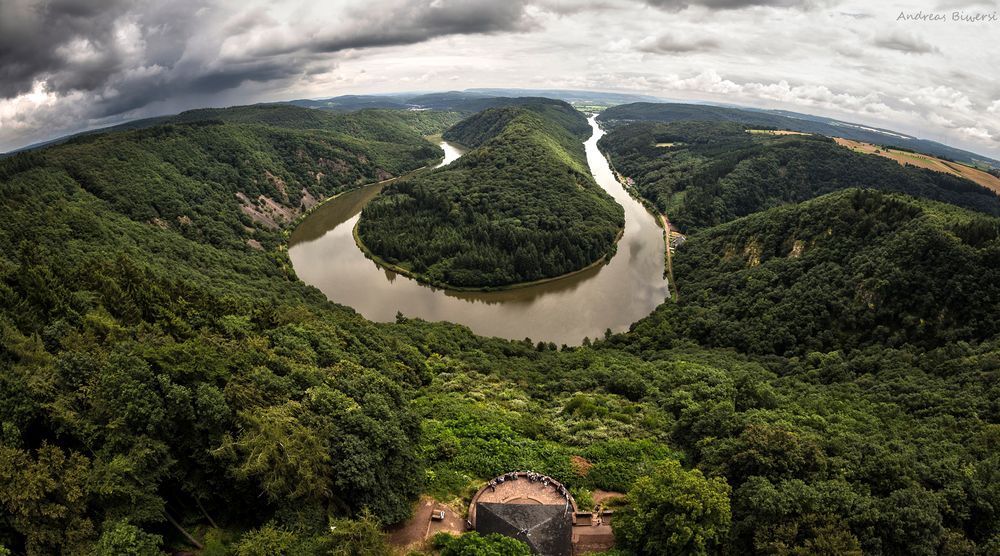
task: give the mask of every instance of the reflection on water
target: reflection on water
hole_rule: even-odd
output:
[[[593,135],[585,144],[588,163],[596,181],[624,207],[626,221],[624,234],[610,263],[558,280],[540,285],[499,292],[458,292],[436,289],[379,267],[364,256],[354,243],[352,232],[364,205],[380,192],[384,185],[373,185],[341,195],[320,207],[304,220],[291,236],[289,252],[295,271],[302,280],[320,289],[332,301],[352,307],[372,321],[393,321],[397,312],[431,321],[445,320],[467,325],[478,334],[516,339],[526,338],[577,345],[586,337],[599,337],[609,328],[613,331],[626,330],[631,323],[647,315],[667,297],[667,283],[663,276],[664,259],[662,232],[651,215],[620,186],[595,144],[603,133],[592,117]],[[443,141],[446,157],[441,166],[459,157],[462,151]]]

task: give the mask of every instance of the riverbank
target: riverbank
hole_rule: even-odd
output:
[[[520,108],[497,112],[495,121],[489,111],[473,117],[443,135],[474,144],[488,141],[472,152],[473,163],[458,162],[447,168],[392,185],[365,206],[355,235],[368,253],[377,255],[414,280],[441,289],[468,292],[487,292],[528,287],[571,276],[611,259],[625,230],[624,208],[595,180],[587,162],[586,147],[579,141],[583,134],[571,132],[578,123],[591,128],[576,110],[565,121],[549,114]]]
[[[292,221],[285,226],[283,230],[283,234],[287,239],[295,229],[310,215],[328,203],[344,195],[369,187],[385,185],[401,179],[411,177],[425,170],[435,169],[447,161],[448,155],[446,151],[438,161],[417,168],[398,176],[375,182],[370,182],[352,187],[326,198],[305,210]],[[440,134],[425,137],[425,139],[433,142],[431,138],[437,138],[438,143],[443,142],[440,138]]]
[[[420,274],[386,261],[368,248],[361,239],[358,233],[359,220],[355,225],[352,230],[355,243],[365,256],[381,267],[414,280],[424,285],[439,289],[458,292],[492,292],[509,291],[551,283],[561,280],[568,279],[608,263],[617,252],[617,244],[624,234],[624,226],[620,229],[612,245],[612,249],[597,260],[582,268],[561,275],[525,282],[521,282],[496,286],[483,286],[475,287],[457,286],[442,282],[433,281]]]
[[[670,289],[672,301],[677,302],[679,297],[679,293],[673,273],[672,266],[672,250],[670,244],[670,239],[671,227],[668,219],[665,214],[660,213],[659,216],[664,231],[665,249],[665,269],[668,279],[668,286]]]
[[[623,332],[671,296],[664,272],[662,229],[656,219],[621,187],[595,145],[602,132],[594,123],[595,137],[585,143],[587,161],[596,182],[624,208],[627,215],[624,231],[616,242],[615,254],[609,262],[599,261],[571,275],[546,279],[544,283],[491,291],[457,291],[430,286],[415,279],[409,279],[367,256],[355,241],[353,232],[365,204],[380,191],[378,187],[356,189],[327,203],[291,235],[288,254],[298,278],[323,292],[330,301],[352,308],[369,320],[380,322],[394,322],[399,313],[429,321],[449,321],[467,326],[477,334],[519,340],[529,337],[533,340],[580,346],[584,338],[599,338],[608,331]]]
[[[626,192],[646,209],[649,214],[655,218],[658,225],[663,229],[664,251],[665,256],[664,261],[665,268],[664,273],[667,278],[672,301],[677,302],[679,293],[674,277],[672,267],[672,252],[670,246],[670,225],[666,214],[661,213],[652,203],[640,195],[634,186],[629,185],[625,177],[619,173],[608,155],[602,152],[605,159],[615,178]]]

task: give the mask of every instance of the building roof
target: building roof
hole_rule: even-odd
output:
[[[572,508],[566,503],[560,505],[478,502],[476,506],[476,530],[482,534],[498,533],[515,538],[524,542],[535,552],[544,556],[570,556],[572,552]]]
[[[497,477],[485,485],[474,495],[470,504],[468,514],[471,525],[476,528],[476,510],[478,503],[483,502],[513,504],[562,505],[569,504],[571,513],[577,510],[575,501],[562,484],[549,477],[534,473],[518,472],[512,472]]]

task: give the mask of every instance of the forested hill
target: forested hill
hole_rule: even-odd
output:
[[[587,121],[580,112],[564,102],[548,99],[523,98],[525,99],[510,99],[509,102],[517,101],[513,106],[484,111],[474,117],[466,118],[448,129],[444,134],[444,139],[472,148],[479,147],[488,140],[502,133],[506,127],[526,109],[543,117],[547,123],[559,126],[574,136],[577,140],[561,145],[571,156],[582,159],[582,148],[579,144],[590,136],[591,130]],[[546,130],[553,136],[563,139],[566,134],[553,128]]]
[[[664,304],[652,316],[634,326],[635,338],[654,338],[664,346],[683,336],[705,345],[734,347],[743,352],[786,355],[868,348],[872,346],[938,348],[960,341],[976,342],[995,337],[1000,331],[996,316],[1000,306],[1000,219],[973,213],[942,204],[868,190],[851,189],[795,205],[771,209],[691,236],[674,257],[674,272],[681,292],[678,305]]]
[[[641,122],[616,127],[601,139],[600,146],[610,157],[617,170],[634,180],[638,191],[668,214],[672,222],[686,231],[702,229],[784,203],[801,201],[834,191],[854,187],[874,188],[942,201],[993,215],[1000,215],[1000,196],[970,181],[940,172],[901,166],[892,160],[855,153],[822,136],[749,134],[744,124],[728,122],[677,122],[668,124]]]
[[[253,227],[275,246],[259,252],[225,232],[193,235],[184,223],[160,225],[106,192],[115,186],[141,206],[166,211],[172,198],[222,222],[241,221],[239,205],[224,203],[232,184],[266,183],[253,172],[296,137],[305,152],[328,145],[354,154],[345,184],[392,161],[373,163],[391,148],[411,157],[399,170],[425,162],[407,142],[380,145],[314,130],[294,133],[259,123],[199,123],[87,139],[0,162],[0,553],[33,556],[197,553],[234,556],[389,555],[381,527],[406,519],[422,494],[461,507],[486,480],[510,470],[532,469],[567,485],[581,507],[591,508],[595,489],[629,493],[614,509],[619,555],[642,556],[681,553],[736,554],[995,554],[1000,548],[1000,343],[986,314],[996,315],[996,221],[964,210],[873,192],[845,192],[751,216],[694,236],[676,253],[682,304],[666,306],[626,334],[577,347],[476,337],[466,327],[401,318],[377,325],[330,303],[294,277],[276,231]],[[500,548],[473,533],[461,541],[485,551]],[[125,184],[105,181],[105,168]]]
[[[581,143],[590,132],[585,117],[564,102],[545,99],[526,99],[513,106],[485,110],[455,125],[444,134],[445,138],[475,148],[445,168],[394,183],[364,208],[358,228],[359,237],[370,251],[385,261],[431,284],[456,287],[493,287],[557,276],[583,268],[609,254],[624,223],[623,209],[593,181]]]
[[[391,142],[398,138],[400,133],[406,134],[418,131],[426,135],[437,134],[462,118],[459,112],[444,110],[430,110],[414,111],[402,109],[377,109],[381,107],[358,106],[351,113],[308,110],[293,104],[273,103],[225,108],[194,109],[175,115],[141,119],[110,127],[88,131],[26,147],[19,151],[3,154],[0,158],[72,141],[80,141],[91,136],[131,130],[145,129],[168,124],[199,122],[214,120],[235,123],[247,123],[264,124],[282,128],[303,129],[316,129],[349,134],[356,137],[369,139],[380,136]]]
[[[790,112],[691,104],[637,102],[610,107],[602,112],[597,119],[608,128],[636,121],[655,121],[667,123],[681,121],[734,122],[753,127],[788,130],[824,135],[830,137],[839,137],[881,145],[900,147],[963,163],[1000,168],[1000,161],[981,155],[932,141],[920,139],[888,130],[859,125],[823,117]]]
[[[439,159],[442,151],[422,138],[422,134],[440,131],[456,120],[450,113],[365,111],[348,114],[335,114],[288,106],[256,106],[217,110],[189,111],[147,128],[81,136],[54,147],[7,158],[1,178],[11,188],[29,188],[40,181],[73,183],[119,214],[144,224],[172,230],[205,244],[273,248],[283,239],[276,232],[322,198],[359,185],[404,173]]]

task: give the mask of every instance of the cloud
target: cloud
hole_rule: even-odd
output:
[[[942,109],[962,115],[968,116],[973,115],[973,102],[966,93],[945,85],[933,87],[923,87],[915,92],[916,101],[921,104],[928,107],[938,109]]]
[[[623,7],[621,0],[536,0],[531,5],[545,11],[560,15],[574,15],[589,11],[598,11],[609,10]]]
[[[106,112],[115,111],[113,99],[135,97],[140,92],[153,94],[151,100],[178,92],[214,92],[234,87],[248,81],[268,82],[303,73],[322,55],[350,49],[412,44],[454,34],[482,34],[529,29],[532,24],[523,1],[461,0],[392,0],[374,8],[370,2],[352,4],[343,14],[333,14],[343,25],[329,26],[330,13],[320,21],[294,22],[283,26],[261,8],[230,13],[223,7],[209,5],[201,0],[184,0],[168,3],[134,0],[6,0],[0,4],[0,97],[9,99],[32,92],[40,80],[48,92],[63,95],[73,91],[94,92]],[[304,38],[286,39],[305,29]],[[135,101],[122,103],[123,107],[135,106]],[[212,32],[215,24],[222,32]]]
[[[682,78],[676,75],[652,78],[661,88],[678,91],[688,91],[772,101],[801,106],[809,106],[855,113],[866,113],[884,115],[897,112],[882,102],[880,93],[870,92],[861,95],[848,92],[836,92],[823,85],[806,84],[794,85],[785,80],[774,82],[763,82],[755,81],[739,82],[724,78],[715,69],[709,69],[690,77]]]
[[[805,9],[814,7],[817,3],[812,0],[644,0],[645,3],[651,6],[671,11],[680,11],[693,6],[697,6],[714,10],[735,10],[752,7],[801,8]]]
[[[958,8],[976,7],[997,8],[997,4],[996,0],[947,0],[938,3],[937,7],[935,9],[944,11],[951,10]]]
[[[36,2],[27,0],[6,0],[0,3],[0,97],[8,98],[32,91],[40,74],[48,74],[51,89],[60,92],[96,86],[124,64],[132,46],[129,42],[134,39],[117,16],[127,5],[123,0],[96,0]]]
[[[347,11],[344,20],[349,24],[284,45],[257,52],[269,55],[299,51],[318,53],[331,53],[349,49],[410,45],[443,36],[485,34],[522,31],[532,29],[535,25],[526,12],[526,0],[506,0],[499,2],[491,0],[396,0],[373,10],[371,5],[357,6]]]
[[[994,136],[987,129],[980,127],[963,127],[958,129],[959,132],[973,139],[984,141],[990,141],[994,140]]]
[[[90,127],[192,108],[341,94],[475,87],[581,88],[619,90],[813,112],[972,147],[1000,156],[1000,105],[997,82],[988,71],[994,53],[985,27],[955,24],[930,26],[896,26],[891,10],[875,11],[860,1],[830,0],[337,0],[330,2],[293,0],[0,0],[0,151]]]
[[[649,53],[664,54],[671,54],[686,53],[710,50],[714,50],[720,47],[719,42],[712,38],[707,37],[695,38],[679,38],[673,35],[666,34],[658,37],[648,37],[639,42],[636,46],[638,50]]]
[[[897,31],[891,33],[880,35],[875,38],[874,43],[878,47],[897,51],[909,54],[919,54],[938,53],[939,49],[925,40],[915,35]]]
[[[238,5],[234,2],[203,0],[0,0],[0,133],[6,135],[86,127],[119,119],[146,115],[143,110],[158,103],[185,108],[195,100],[256,84],[271,84],[275,87],[308,79],[312,75],[329,71],[338,64],[332,53],[367,48],[418,44],[438,37],[524,31],[535,26],[524,1],[460,0],[358,0],[320,5],[304,2],[297,9],[282,5]]]

